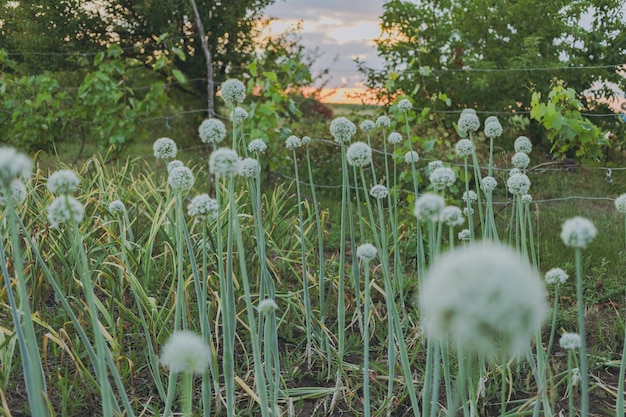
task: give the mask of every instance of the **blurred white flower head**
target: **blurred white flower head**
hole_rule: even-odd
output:
[[[507,183],[508,188],[512,195],[524,195],[528,193],[531,183],[529,178],[524,174],[517,174],[519,175],[514,175],[508,178]]]
[[[460,139],[455,146],[455,152],[457,156],[464,158],[471,156],[473,150],[473,146],[472,142],[468,139]]]
[[[160,361],[165,366],[173,373],[194,373],[199,374],[203,372],[208,368],[211,352],[209,347],[200,336],[190,331],[176,331],[170,335],[162,349]]]
[[[377,185],[372,186],[370,190],[370,194],[373,198],[378,199],[383,199],[387,197],[388,195],[388,190],[386,186],[381,184],[377,184]]]
[[[468,132],[476,132],[480,127],[480,122],[477,116],[475,111],[472,109],[464,109],[459,118],[457,123],[459,131],[464,134]]]
[[[442,196],[431,193],[423,193],[415,200],[414,215],[421,221],[429,221],[436,222],[440,219],[440,214],[446,204]]]
[[[497,186],[497,182],[495,178],[490,176],[487,176],[482,179],[481,186],[486,192],[490,192],[494,190]]]
[[[538,274],[526,259],[509,247],[491,242],[484,242],[451,250],[439,256],[427,272],[420,293],[422,317],[429,336],[435,339],[449,337],[465,352],[484,355],[489,359],[522,354],[529,346],[536,332],[540,329],[547,311],[545,288]]]
[[[368,132],[374,129],[375,128],[375,124],[373,121],[369,120],[364,120],[360,125],[361,130]]]
[[[622,214],[626,214],[626,194],[623,194],[616,198],[614,203],[617,211]]]
[[[403,139],[401,134],[397,132],[393,132],[389,134],[387,139],[390,144],[397,144],[401,143]]]
[[[61,223],[72,222],[80,223],[84,217],[84,207],[79,201],[72,197],[67,195],[66,195],[55,198],[46,208],[49,223],[52,228],[58,227]]]
[[[389,117],[382,115],[383,116],[379,116],[376,121],[376,126],[379,127],[387,128],[388,127],[391,125],[391,121]]]
[[[351,144],[346,153],[347,160],[350,165],[355,166],[364,167],[372,163],[372,150],[366,143],[362,142],[355,142]]]
[[[302,144],[305,145],[309,145],[311,142],[311,138],[308,136],[303,136],[301,140]]]
[[[108,211],[112,214],[123,214],[126,210],[126,208],[124,204],[121,200],[115,200],[111,202],[110,202],[108,206]]]
[[[438,160],[434,160],[430,162],[429,162],[427,166],[429,174],[430,173],[432,173],[438,169],[443,168],[444,166],[442,161]]]
[[[78,177],[73,171],[64,169],[53,172],[49,177],[47,182],[47,186],[48,190],[54,194],[73,194],[77,190],[80,183],[80,179]]]
[[[190,168],[183,166],[179,166],[181,167],[176,167],[170,170],[168,176],[168,182],[173,189],[183,191],[191,189],[193,187],[195,180],[193,173]]]
[[[452,186],[456,180],[455,172],[450,168],[446,167],[442,167],[431,172],[429,179],[433,186],[439,190],[443,190]]]
[[[211,153],[209,160],[209,170],[217,177],[227,177],[237,175],[239,168],[239,157],[237,152],[229,148],[220,148]]]
[[[403,99],[399,101],[397,105],[398,109],[405,113],[411,110],[413,106],[409,99]]]
[[[526,168],[529,164],[530,160],[529,156],[525,153],[521,152],[516,152],[511,159],[511,161],[515,168],[522,169]]]
[[[561,238],[566,246],[577,248],[586,248],[591,241],[595,238],[597,231],[595,227],[591,221],[582,217],[574,217],[565,221],[562,227]]]
[[[226,128],[223,122],[218,119],[214,118],[210,118],[204,120],[200,125],[198,129],[199,135],[203,143],[207,143],[216,144],[221,142],[226,136]]]
[[[372,261],[377,255],[377,250],[375,246],[369,243],[365,243],[357,247],[357,257],[363,261],[367,263]]]
[[[179,160],[173,160],[167,164],[167,169],[168,173],[173,169],[179,167],[185,166],[183,162]]]
[[[176,144],[172,139],[165,137],[156,140],[153,145],[154,156],[158,159],[172,159],[176,157],[177,152],[177,148]]]
[[[0,185],[0,210],[8,205],[9,196],[13,207],[17,206],[25,200],[27,195],[26,187],[22,181],[15,178],[6,189]]]
[[[344,117],[338,117],[331,122],[330,129],[331,134],[334,138],[336,142],[341,143],[349,141],[356,132],[356,126],[351,121]]]
[[[20,179],[25,180],[30,177],[32,170],[32,162],[30,158],[11,147],[0,147],[0,188],[9,186],[14,179]]]
[[[241,123],[248,118],[248,112],[243,108],[239,107],[235,107],[235,108],[230,114],[230,120],[235,123]]]
[[[457,236],[459,241],[469,241],[471,238],[471,233],[469,229],[464,229],[460,231]]]
[[[273,299],[267,298],[260,301],[257,308],[260,314],[266,314],[264,315],[270,314],[278,309],[278,307],[276,303]]]
[[[469,202],[472,203],[477,201],[477,193],[472,190],[468,190],[470,191],[466,191],[463,193],[462,200],[465,202],[467,202],[469,197]]]
[[[484,129],[484,133],[486,137],[492,138],[496,138],[501,136],[503,132],[503,129],[500,123],[495,116],[491,116],[491,117],[485,120]],[[493,119],[490,118],[493,117]]]
[[[580,348],[581,344],[581,336],[577,333],[564,333],[559,340],[559,344],[563,349],[570,350],[574,350]]]
[[[545,275],[545,279],[548,284],[561,284],[565,283],[568,278],[567,273],[563,269],[559,268],[551,268]]]
[[[404,157],[406,163],[409,164],[414,164],[418,162],[419,160],[419,154],[415,151],[412,150],[407,152],[406,153]]]
[[[239,173],[243,176],[249,178],[256,178],[260,171],[260,167],[256,159],[249,158],[245,158],[239,162]]]
[[[528,204],[532,203],[533,199],[532,195],[528,194],[524,194],[521,199],[523,204]]]
[[[451,227],[460,226],[465,222],[465,218],[463,216],[462,211],[459,207],[455,206],[447,206],[440,212],[440,221],[444,224]]]
[[[249,143],[248,147],[248,151],[252,153],[263,153],[267,150],[267,146],[265,142],[261,139],[254,139]]]
[[[291,135],[286,139],[285,144],[286,148],[290,150],[296,149],[302,145],[302,141],[297,136],[293,135]]]
[[[246,90],[244,84],[240,81],[236,79],[229,79],[222,83],[220,90],[221,95],[226,104],[231,105],[235,105],[239,104],[243,102],[246,96]]]
[[[218,214],[218,205],[216,200],[212,198],[207,194],[200,194],[191,199],[191,201],[187,207],[187,212],[189,216],[194,217],[198,216],[203,217],[212,218],[216,218]]]
[[[520,136],[515,140],[514,144],[514,148],[515,152],[522,152],[528,154],[532,151],[532,143],[528,137],[524,136]]]

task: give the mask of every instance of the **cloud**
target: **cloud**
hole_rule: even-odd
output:
[[[354,1],[342,0],[278,0],[266,9],[266,15],[282,19],[309,20],[313,19],[317,16],[333,17],[346,22],[351,22],[361,20],[377,21],[383,10],[384,0],[359,0],[356,6]]]

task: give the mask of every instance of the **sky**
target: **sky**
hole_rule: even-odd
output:
[[[301,43],[308,49],[318,51],[319,56],[312,68],[313,76],[327,68],[330,72],[327,87],[337,88],[336,97],[330,97],[324,101],[342,102],[344,98],[349,101],[347,97],[350,93],[362,91],[364,77],[358,73],[354,58],[361,58],[369,67],[378,68],[382,67],[382,62],[377,56],[374,40],[380,33],[379,23],[385,0],[278,0],[267,8],[264,15],[278,19],[271,26],[272,32],[278,34],[290,27],[295,27],[300,21],[302,26]]]

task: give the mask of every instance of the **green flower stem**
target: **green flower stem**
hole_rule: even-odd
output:
[[[355,221],[354,216],[354,212],[352,208],[352,200],[348,199],[348,206],[349,208],[348,213],[350,228],[350,240],[352,251],[352,260],[351,264],[352,268],[352,283],[356,295],[355,300],[357,316],[357,320],[359,325],[359,328],[362,332],[363,326],[362,309],[361,305],[360,292],[358,259],[356,255],[356,237],[354,229]],[[356,201],[357,215],[359,230],[359,237],[361,240],[365,239],[365,231],[363,219],[361,199],[358,190],[358,183],[359,185],[356,166],[352,166],[354,184]],[[364,190],[368,190],[364,184]]]
[[[538,260],[535,248],[531,213],[529,204],[526,204],[524,208],[525,213],[527,221],[528,229],[529,244],[531,253],[531,258],[533,266],[537,269],[539,268]]]
[[[477,156],[476,152],[475,141],[474,143],[472,132],[468,132],[469,138],[472,143],[472,159],[474,171],[474,178],[475,186],[477,197],[477,204],[479,212],[479,216],[481,223],[481,229],[484,238],[485,236],[485,224],[484,220],[482,203],[481,198],[481,194],[479,190],[481,190],[482,175],[481,174]]]
[[[493,137],[490,137],[490,145],[489,158],[488,175],[491,176],[492,176],[493,168]]]
[[[369,367],[369,346],[370,332],[369,328],[370,314],[370,279],[369,262],[363,262],[364,276],[364,318],[363,316],[364,323],[363,334],[364,338],[363,353],[364,357],[363,372],[363,384],[364,416],[371,417],[370,391],[369,380],[370,376]]]
[[[578,331],[581,339],[580,352],[581,397],[581,408],[580,412],[581,416],[588,416],[589,408],[589,388],[588,367],[586,343],[586,335],[585,326],[583,288],[582,267],[582,248],[575,248],[576,281],[577,287]]]
[[[193,381],[193,373],[189,372],[185,372],[182,374],[181,389],[181,408],[183,417],[193,417],[193,408],[192,404],[193,392],[192,379]]]
[[[471,205],[471,201],[469,197],[469,181],[468,162],[467,157],[464,157],[464,170],[466,197],[466,203],[468,223],[468,227],[470,231],[471,241],[475,241],[475,234],[473,222],[473,216],[471,213],[472,208]]]
[[[178,330],[182,329],[186,330],[188,326],[187,321],[187,310],[185,292],[185,279],[183,275],[183,261],[184,247],[182,224],[185,222],[182,204],[182,197],[180,191],[175,191],[175,222],[177,226],[175,229],[176,249],[176,263],[177,285],[175,310],[174,329]]]
[[[616,417],[620,417],[624,415],[624,382],[626,370],[626,329],[624,332],[623,347],[622,356],[619,373],[618,384],[617,396],[616,403]]]
[[[560,285],[558,282],[554,284],[554,296],[552,312],[551,328],[550,333],[546,355],[549,358],[551,354],[556,330],[556,326],[557,316],[558,314]]]
[[[570,348],[568,351],[568,361],[567,384],[567,389],[569,393],[568,398],[569,417],[575,417],[576,413],[574,402],[574,396],[573,392],[574,390],[572,378],[572,372],[573,352]],[[619,415],[616,411],[616,417],[620,417],[624,415],[623,413]]]
[[[312,308],[309,291],[309,285],[306,258],[306,239],[304,229],[304,224],[300,186],[299,173],[295,148],[292,152],[294,163],[295,178],[298,206],[298,215],[300,239],[302,279],[305,313],[306,339],[306,354],[308,367],[311,368],[312,354]]]
[[[394,280],[397,284],[397,289],[396,293],[400,296],[401,305],[404,305],[404,277],[399,247],[400,238],[399,238],[398,215],[398,195],[399,191],[397,187],[397,163],[395,155],[395,146],[394,144],[392,153],[393,167],[393,182],[391,188],[387,183],[388,191],[388,206],[391,213],[391,226],[393,235],[394,261]]]
[[[417,232],[416,241],[417,261],[418,283],[422,280],[425,272],[426,260],[425,251],[423,245],[423,238],[421,234],[421,230],[419,220],[417,220]],[[414,162],[410,162],[414,191],[414,196],[416,200],[419,196],[419,183],[417,175],[417,170]],[[407,140],[408,152],[412,151],[411,131],[408,122],[407,114],[405,112],[405,124],[407,136]],[[401,290],[401,300],[404,301],[404,289]]]
[[[434,356],[432,365],[434,367],[433,371],[432,392],[429,402],[427,398],[425,403],[430,402],[430,417],[436,417],[438,414],[438,402],[440,379],[440,366],[441,362],[440,353],[440,343],[434,343]],[[427,380],[426,383],[430,383]],[[424,417],[426,414],[424,412]]]

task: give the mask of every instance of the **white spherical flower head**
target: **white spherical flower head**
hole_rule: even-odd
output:
[[[403,139],[401,134],[397,132],[393,132],[391,133],[390,133],[387,139],[390,144],[397,144],[401,143]]]
[[[457,156],[464,158],[471,156],[473,150],[473,146],[472,142],[468,139],[460,139],[455,146],[455,152]]]
[[[173,160],[167,164],[167,169],[168,173],[173,169],[179,167],[185,166],[183,162],[179,160]]]
[[[472,216],[474,213],[474,209],[470,207],[467,207],[463,208],[463,215],[467,217]]]
[[[0,188],[9,187],[14,179],[27,179],[30,177],[32,170],[32,162],[30,158],[11,147],[0,147]]]
[[[459,207],[453,206],[447,206],[440,212],[440,221],[444,224],[451,227],[459,226],[463,224],[465,220],[463,216],[462,211]]]
[[[218,205],[216,200],[212,198],[207,194],[201,194],[194,197],[188,205],[187,207],[189,216],[194,217],[198,216],[205,217],[216,218],[218,214]]]
[[[531,184],[530,179],[525,174],[520,174],[509,177],[507,181],[507,185],[510,193],[516,195],[524,195],[528,193]]]
[[[12,205],[14,207],[21,203],[26,199],[27,193],[26,188],[23,182],[15,178],[6,189],[0,186],[0,209],[5,207],[8,205],[9,197]]]
[[[388,195],[388,190],[386,186],[379,184],[378,185],[374,185],[370,190],[370,194],[373,198],[378,199],[383,199],[387,197]]]
[[[405,113],[411,110],[412,108],[413,107],[411,102],[407,99],[403,99],[399,101],[397,105],[398,109]]]
[[[239,169],[239,157],[236,151],[229,148],[220,148],[211,153],[209,160],[209,170],[217,177],[229,177],[237,174]]]
[[[450,251],[439,256],[426,274],[420,293],[421,312],[429,337],[439,339],[450,336],[465,353],[484,354],[489,360],[505,356],[514,356],[525,352],[537,331],[539,331],[547,311],[545,289],[542,281],[529,262],[509,247],[491,242],[483,242]]]
[[[623,194],[616,198],[614,203],[617,211],[622,214],[626,214],[626,194]]]
[[[368,145],[363,142],[354,142],[348,149],[346,153],[347,160],[350,165],[363,167],[371,164],[372,160],[372,150]]]
[[[47,184],[47,188],[54,194],[73,194],[77,190],[80,183],[80,179],[78,177],[73,171],[64,169],[53,172],[48,179]]]
[[[162,349],[160,361],[165,366],[173,373],[194,373],[199,374],[208,369],[211,353],[209,346],[206,344],[202,337],[193,332],[184,330],[185,331],[176,331],[172,333],[165,344]]]
[[[156,140],[153,145],[154,156],[158,159],[174,159],[177,153],[177,148],[176,144],[172,139],[165,137]]]
[[[469,241],[471,238],[471,233],[469,229],[464,229],[460,231],[457,236],[459,241]]]
[[[581,336],[577,333],[564,333],[559,340],[559,344],[563,349],[570,350],[574,350],[580,348],[581,344]]]
[[[377,255],[377,250],[375,246],[369,243],[365,243],[357,247],[357,257],[366,263],[371,262]]]
[[[384,116],[379,116],[376,121],[376,126],[385,128],[390,127],[391,123],[391,121],[389,117],[382,115]]]
[[[434,161],[429,162],[427,166],[429,173],[432,173],[438,169],[443,168],[444,166],[442,161],[438,160],[434,160]]]
[[[474,113],[470,112],[463,111],[460,116],[458,120],[458,127],[460,132],[464,134],[468,132],[476,132],[480,127],[480,122],[475,112]]]
[[[497,116],[488,116],[484,121],[484,125],[486,125],[493,122],[498,123],[499,123],[499,118],[498,120]]]
[[[520,136],[515,140],[514,145],[515,152],[522,152],[528,154],[532,151],[532,143],[528,137],[524,136]]]
[[[375,128],[375,124],[373,121],[369,120],[364,120],[360,125],[361,130],[368,132],[374,129]]]
[[[230,114],[230,120],[235,123],[241,123],[248,118],[248,112],[244,109],[240,107],[236,107]]]
[[[414,215],[421,221],[429,221],[436,222],[440,219],[440,214],[446,204],[442,196],[431,193],[424,193],[417,198],[415,202]]]
[[[532,195],[528,194],[523,194],[521,198],[522,203],[527,204],[528,204],[532,203],[533,199]]]
[[[509,170],[509,177],[516,175],[518,175],[522,173],[522,171],[518,168],[513,168]]]
[[[495,121],[485,122],[484,132],[487,137],[492,138],[496,138],[501,136],[503,132],[503,129],[501,125],[497,119]]]
[[[308,136],[303,136],[301,140],[302,144],[305,145],[305,146],[310,144],[311,142],[311,138]]]
[[[58,227],[60,224],[72,221],[78,223],[82,221],[84,217],[84,207],[80,202],[71,196],[66,195],[55,198],[46,209],[50,226],[54,228]]]
[[[110,202],[108,206],[108,211],[112,214],[123,214],[126,210],[126,208],[123,202],[119,200],[115,200],[111,202]]]
[[[285,142],[285,145],[287,149],[292,150],[302,146],[302,141],[297,136],[293,135],[287,138]]]
[[[470,108],[466,108],[462,110],[461,115],[469,114],[471,115],[475,115],[477,114],[475,109]]]
[[[257,309],[258,310],[260,314],[264,314],[266,315],[270,314],[278,309],[276,302],[272,299],[267,298],[259,302]]]
[[[477,201],[477,193],[472,190],[470,190],[463,193],[462,200],[465,202],[467,202],[469,197],[469,202],[472,203]]]
[[[418,162],[419,160],[419,154],[415,151],[411,150],[406,153],[404,157],[406,163],[409,164],[413,164]]]
[[[221,142],[226,136],[226,128],[223,122],[218,119],[214,118],[210,118],[204,120],[200,125],[198,129],[199,135],[203,143],[207,143],[216,144]]]
[[[429,179],[433,186],[440,190],[451,187],[454,183],[456,181],[456,177],[454,172],[451,168],[445,167],[434,170],[429,176]]]
[[[551,268],[545,275],[545,281],[549,284],[562,284],[566,282],[568,278],[567,273],[563,269],[559,268]]]
[[[248,151],[252,153],[263,153],[267,150],[267,146],[265,142],[261,139],[253,139],[248,145]]]
[[[485,191],[490,192],[494,190],[497,186],[497,182],[495,178],[490,176],[487,176],[482,179],[481,186]]]
[[[180,167],[176,167],[169,171],[168,178],[168,182],[173,189],[176,190],[183,191],[191,189],[193,187],[195,180],[193,173],[188,167],[182,166]]]
[[[349,141],[356,132],[356,126],[351,121],[344,117],[338,117],[331,122],[330,129],[331,134],[334,138],[336,142],[341,143]]]
[[[236,79],[230,79],[222,83],[220,90],[221,95],[226,104],[231,105],[235,105],[239,104],[243,102],[246,96],[246,90],[244,84],[240,81]]]
[[[574,217],[565,221],[562,227],[561,238],[566,246],[577,248],[586,248],[591,241],[595,238],[597,231],[595,227],[591,221],[582,217]]]
[[[260,171],[260,167],[256,159],[249,158],[245,158],[239,162],[239,173],[243,176],[249,178],[256,178]]]
[[[515,168],[521,169],[525,169],[529,164],[530,163],[530,159],[528,155],[527,154],[522,152],[517,152],[519,153],[514,154],[511,160]]]

